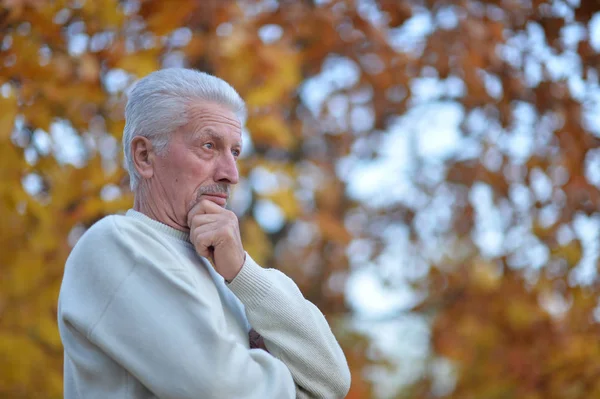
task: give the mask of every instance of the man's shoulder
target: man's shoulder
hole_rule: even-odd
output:
[[[106,274],[108,269],[112,270],[116,268],[122,271],[129,269],[124,264],[132,266],[139,255],[150,251],[154,253],[163,245],[156,245],[156,238],[152,236],[152,233],[144,230],[144,226],[134,219],[125,215],[113,214],[101,218],[88,228],[78,240],[72,249],[66,261],[65,270],[84,270],[88,273],[94,270],[101,270]]]
[[[76,245],[85,244],[90,241],[97,243],[100,241],[113,240],[119,240],[125,238],[131,238],[137,236],[135,240],[144,240],[144,237],[150,238],[152,229],[148,229],[144,224],[133,218],[122,214],[112,214],[103,217],[90,226],[81,237],[78,241]]]
[[[111,238],[118,234],[123,224],[127,224],[125,215],[113,214],[105,216],[94,223],[87,229],[77,242],[76,246],[84,244],[88,241],[97,241]]]
[[[106,256],[115,251],[131,245],[136,246],[142,246],[147,242],[152,240],[151,235],[144,231],[143,226],[136,222],[133,218],[118,214],[111,214],[103,217],[90,226],[77,241],[71,253],[71,257],[77,257],[78,254],[85,254],[92,250],[96,253],[104,251]]]
[[[114,214],[103,217],[93,224],[79,239],[70,254],[70,258],[82,259],[80,257],[89,258],[89,253],[94,253],[97,258],[111,258],[120,253],[129,257],[142,253],[152,252],[153,256],[168,256],[181,248],[172,245],[179,240],[168,240],[169,237],[147,222],[126,214]]]

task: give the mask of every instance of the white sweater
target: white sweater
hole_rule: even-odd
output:
[[[278,270],[261,268],[248,255],[240,274],[228,285],[207,261],[196,253],[186,233],[173,229],[130,209],[125,216],[115,215],[106,217],[95,224],[81,237],[67,261],[59,298],[58,319],[60,333],[64,348],[64,394],[66,399],[81,398],[178,398],[238,398],[273,399],[298,398],[343,398],[349,390],[350,374],[345,357],[321,312],[304,298],[294,282]],[[270,353],[260,349],[249,349],[248,333],[251,326],[262,336]]]

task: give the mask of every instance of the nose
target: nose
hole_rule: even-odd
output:
[[[237,184],[239,180],[239,174],[235,157],[230,153],[221,156],[217,164],[215,172],[215,181],[218,182],[232,184]]]

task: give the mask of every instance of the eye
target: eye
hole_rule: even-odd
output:
[[[232,153],[236,158],[239,157],[239,156],[241,152],[240,150],[235,149],[231,151],[233,152]]]
[[[211,143],[205,143],[203,146],[204,148],[209,149],[213,149],[214,147],[215,146]]]

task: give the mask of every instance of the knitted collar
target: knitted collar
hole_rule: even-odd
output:
[[[126,217],[131,217],[144,223],[149,226],[177,239],[189,242],[189,233],[175,229],[169,226],[151,218],[142,213],[132,209],[129,209],[126,213]]]

